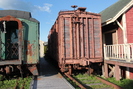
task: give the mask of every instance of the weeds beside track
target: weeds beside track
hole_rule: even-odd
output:
[[[104,80],[104,83],[102,80],[104,79],[99,80],[96,76],[91,75],[89,76],[88,74],[84,74],[72,75],[73,76],[67,75],[65,73],[66,77],[70,77],[69,78],[65,78],[76,88],[74,89],[122,89],[122,88],[112,83],[110,84],[108,81]]]
[[[5,79],[0,81],[0,89],[30,89],[30,84],[32,80],[32,77],[27,77],[25,78],[21,78],[11,79],[9,80]]]

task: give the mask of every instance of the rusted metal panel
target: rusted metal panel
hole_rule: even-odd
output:
[[[70,32],[69,34],[70,27],[69,29],[70,25],[69,22],[69,18],[65,18],[64,21],[64,47],[65,45],[64,49],[64,53],[66,58],[70,57]]]
[[[89,33],[89,51],[90,55],[89,53],[90,58],[94,58],[94,36],[93,32],[94,34],[93,30],[94,32],[93,27],[94,27],[93,18],[91,18],[87,21],[89,21],[89,30],[90,28]]]
[[[37,67],[36,66],[39,61],[39,22],[31,17],[30,12],[19,11],[11,10],[2,10],[4,11],[0,11],[5,13],[0,13],[0,48],[0,68],[6,66],[5,71],[6,73],[10,73],[10,66],[12,67],[12,71],[14,69],[13,65],[17,65],[26,67],[26,69],[29,68],[29,69],[33,75],[38,75]],[[22,71],[25,71],[25,68],[23,68],[24,70]],[[21,67],[19,70],[21,71]],[[30,68],[29,66],[30,64]],[[22,15],[23,14],[25,15]]]
[[[23,34],[24,44],[23,42],[24,46],[24,53],[23,53],[24,55],[23,58],[24,56],[23,60],[25,64],[34,64],[39,62],[39,29],[38,31],[39,27],[39,24],[38,23],[23,19]]]
[[[19,29],[18,36],[18,51],[19,59],[20,63],[22,63],[23,57],[23,33],[22,28],[20,31]]]
[[[20,20],[12,16],[9,15],[1,18],[0,17],[0,21],[17,21],[18,23],[18,29],[22,29],[22,24]]]
[[[101,32],[101,24],[99,20],[100,19],[94,19],[94,42],[95,48],[94,46],[95,50],[94,48],[95,54],[94,52],[96,58],[97,57],[101,57],[102,56],[101,51],[102,53],[101,48],[101,42],[102,44],[101,37],[102,37]]]
[[[21,55],[22,53],[22,52],[21,48],[22,50],[22,45],[21,45],[23,40],[21,39],[23,39],[22,32],[22,24],[20,20],[12,16],[6,16],[1,18],[0,19],[1,30],[0,34],[1,33],[0,37],[1,41],[0,44],[1,42],[0,46],[1,44],[1,50],[0,48],[1,54],[0,59],[3,60],[18,60],[20,61],[16,63],[20,64],[22,59]],[[5,64],[8,62],[3,62],[3,64]]]
[[[85,39],[86,43],[86,56],[88,59],[89,55],[90,52],[89,51],[89,44],[88,46],[89,42],[89,39],[88,41],[89,35],[88,33],[90,32],[87,30],[86,31],[85,33],[86,37],[86,41]],[[85,21],[86,26],[85,24],[85,29],[89,29],[88,28],[88,25],[89,27],[88,22],[87,16],[86,18],[86,23]]]
[[[14,64],[15,65],[23,63],[19,60],[8,60],[6,61],[0,61],[0,65],[9,65]]]
[[[0,60],[4,60],[1,62],[0,61],[0,65],[19,64],[21,64],[23,60],[24,65],[25,64],[37,64],[39,61],[39,23],[37,22],[32,21],[20,18],[16,18],[12,16],[6,16],[1,18],[0,19],[0,23],[2,30],[0,32],[1,33],[0,35],[1,43],[0,41],[1,50],[0,48],[1,53],[0,56]],[[22,22],[23,20],[23,24]]]
[[[73,33],[75,36],[71,39],[75,38],[75,42],[74,40],[75,44],[74,42],[75,46],[75,50],[76,48],[75,53],[75,58],[79,59],[80,57],[80,45],[78,45],[80,41],[80,32],[79,34],[80,30],[80,27],[79,29],[80,25],[81,24],[75,24],[73,23],[75,27],[75,30],[74,29],[74,28],[72,29],[76,32]],[[73,19],[78,21],[80,19],[75,19],[75,18]],[[73,47],[73,46],[72,45],[72,47]]]
[[[29,66],[28,68],[33,75],[38,75],[38,70],[36,65],[31,65],[33,66]]]
[[[84,36],[84,31],[83,27],[84,23],[83,26],[81,23],[80,26],[80,36],[79,40],[80,38],[80,43],[79,43],[76,45],[80,44],[80,58],[83,58],[84,56],[84,38],[83,34]],[[81,18],[80,22],[83,23],[82,19]],[[78,18],[78,17],[77,16],[77,18]],[[77,25],[78,25],[78,24],[77,23]]]
[[[73,31],[72,28],[71,28],[70,29],[69,31],[70,35],[70,41],[71,39],[70,44],[70,57],[73,58],[74,56],[73,51],[74,51],[72,47],[73,47],[72,44],[73,46],[73,42],[71,42],[75,39],[72,39],[73,35],[73,33],[72,35]],[[71,23],[72,22],[69,22],[70,26],[72,27],[73,26]],[[73,21],[72,20],[72,18],[70,18],[70,21]]]
[[[89,65],[89,62],[102,62],[102,52],[101,27],[101,18],[99,14],[92,13],[88,12],[83,11],[85,10],[80,11],[80,9],[73,11],[63,11],[59,12],[59,15],[56,21],[59,23],[55,25],[57,26],[56,28],[53,26],[50,31],[49,38],[49,53],[52,57],[52,51],[54,50],[53,46],[58,48],[58,51],[56,55],[60,56],[55,60],[60,60],[58,61],[62,66],[63,62],[65,64],[72,64]],[[55,34],[54,32],[50,33],[55,29],[57,29],[58,26],[58,30],[57,34],[59,35],[52,35]],[[59,43],[55,44],[54,45],[54,41],[56,41]],[[53,38],[58,38],[58,40],[54,40]]]

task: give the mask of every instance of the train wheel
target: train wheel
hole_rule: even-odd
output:
[[[60,65],[60,70],[61,72],[65,72],[65,65]]]
[[[11,67],[7,66],[5,68],[6,74],[10,74],[11,73],[10,68]]]
[[[72,73],[72,65],[69,65],[68,68],[68,72],[70,76]]]
[[[19,69],[21,77],[23,78],[23,73],[21,65],[18,65],[17,68]]]
[[[91,75],[94,71],[94,69],[89,66],[87,73],[87,74]]]

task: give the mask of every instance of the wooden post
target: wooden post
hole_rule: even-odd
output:
[[[116,80],[120,80],[120,67],[117,65],[115,65],[115,76]]]
[[[130,72],[129,67],[126,67],[126,79],[130,79]]]
[[[114,67],[109,66],[109,67],[111,70],[109,73],[109,77],[112,77],[114,74],[115,67],[113,66]]]
[[[105,77],[108,78],[108,64],[104,62],[105,72]]]
[[[105,76],[105,69],[103,64],[102,67],[102,76]]]
[[[104,61],[106,59],[107,61],[107,56],[106,53],[107,55],[106,51],[107,53],[106,48],[106,44],[104,44]]]

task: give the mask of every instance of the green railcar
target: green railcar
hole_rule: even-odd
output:
[[[28,69],[33,75],[38,75],[37,65],[39,62],[39,21],[31,17],[31,13],[29,12],[22,11],[16,10],[0,10],[0,70],[1,68],[7,72],[5,73],[11,73],[14,71],[12,70],[11,72],[11,68],[18,68],[20,71],[24,69],[24,70]]]

